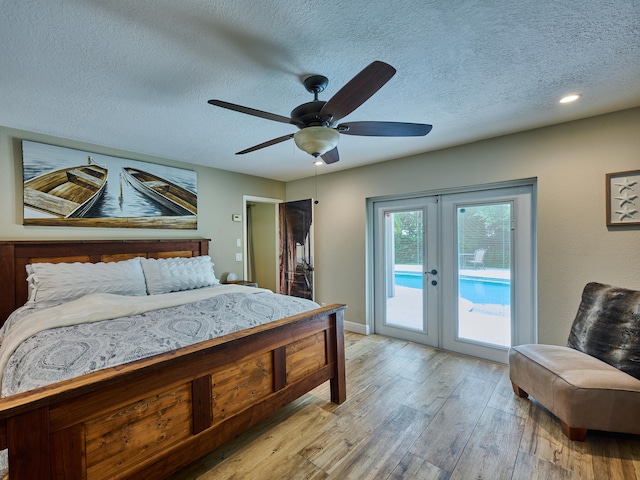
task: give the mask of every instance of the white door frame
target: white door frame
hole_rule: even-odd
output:
[[[375,238],[374,223],[375,215],[374,202],[389,200],[407,199],[418,197],[454,194],[523,186],[531,186],[531,212],[532,216],[531,235],[531,248],[532,256],[531,260],[530,283],[532,302],[527,307],[532,311],[532,321],[529,331],[517,330],[514,334],[513,343],[514,345],[526,342],[536,343],[537,339],[537,243],[536,201],[537,197],[537,181],[534,177],[520,180],[453,188],[433,190],[408,194],[368,198],[366,206],[367,211],[366,256],[366,276],[365,333],[368,334],[375,331],[374,318],[375,311],[374,244]]]
[[[377,333],[407,340],[413,340],[427,345],[438,346],[439,340],[439,332],[438,279],[437,275],[427,274],[426,271],[439,270],[438,253],[439,233],[438,218],[438,196],[425,196],[408,199],[387,200],[374,202],[375,217],[373,230],[377,236],[377,241],[373,248],[384,247],[384,252],[374,252],[375,264],[373,269],[375,277],[374,286],[375,290],[374,329]],[[387,230],[386,213],[417,211],[422,212],[423,245],[423,262],[420,273],[423,277],[422,304],[423,323],[421,329],[411,328],[400,324],[388,323],[387,311],[388,299],[393,282],[389,283],[390,273],[394,267],[390,262],[393,256],[389,254],[389,237],[393,237],[393,233]],[[436,283],[431,286],[431,280]]]
[[[275,241],[276,249],[274,253],[276,259],[276,284],[278,291],[280,286],[279,269],[279,239],[278,235],[279,227],[279,217],[277,213],[277,205],[285,201],[281,199],[248,195],[243,195],[242,225],[243,227],[242,239],[243,255],[243,279],[247,279],[248,273],[248,269],[247,256],[248,252],[247,241],[247,217],[246,213],[247,209],[247,204],[252,202],[259,203],[274,204],[275,227],[276,237]]]

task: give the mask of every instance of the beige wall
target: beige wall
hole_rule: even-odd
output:
[[[0,126],[0,239],[34,239],[149,238],[182,238],[203,237],[212,239],[210,249],[218,277],[228,271],[242,272],[242,263],[235,263],[236,239],[242,237],[242,223],[232,221],[232,213],[243,214],[243,194],[284,199],[285,189],[284,183],[246,175],[143,155],[6,128]],[[22,226],[22,178],[21,139],[25,139],[104,154],[195,170],[198,177],[198,230],[191,230],[79,228]]]
[[[501,137],[472,144],[331,174],[318,176],[318,200],[315,219],[316,297],[319,302],[348,304],[345,320],[365,324],[366,234],[366,198],[420,192],[537,177],[538,259],[538,334],[540,343],[564,344],[585,283],[595,281],[640,289],[640,228],[610,229],[605,226],[605,173],[640,169],[640,107],[593,118]],[[287,201],[315,196],[314,178],[287,183]]]
[[[364,324],[366,313],[365,283],[366,275],[366,198],[429,191],[534,177],[538,180],[538,288],[539,342],[564,344],[578,304],[581,290],[587,281],[598,281],[640,289],[640,228],[610,229],[605,226],[605,173],[640,169],[640,107],[611,114],[507,136],[458,147],[318,177],[318,203],[315,213],[315,236],[316,296],[320,303],[347,303],[346,321]],[[231,220],[231,213],[242,213],[242,194],[284,199],[285,185],[279,182],[122,151],[0,127],[0,239],[172,238],[203,237],[212,238],[211,252],[218,273],[242,270],[242,265],[235,262],[236,239],[242,237],[242,224]],[[20,138],[150,162],[194,169],[198,172],[199,227],[197,231],[42,227],[22,226],[21,195],[22,180]],[[310,178],[287,183],[286,200],[315,197],[315,180]]]

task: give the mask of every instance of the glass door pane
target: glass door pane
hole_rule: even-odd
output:
[[[457,290],[458,294],[457,329],[457,338],[464,340],[507,347],[511,347],[511,276],[511,240],[512,206],[511,202],[477,205],[457,205],[456,210],[457,225],[458,279]]]
[[[385,282],[387,286],[386,303],[386,325],[397,326],[420,330],[424,330],[423,299],[423,274],[424,230],[422,209],[397,212],[385,212],[385,228],[388,241],[386,247],[386,257],[387,265]]]

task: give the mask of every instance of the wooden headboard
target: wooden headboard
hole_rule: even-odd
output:
[[[92,262],[90,263],[117,261],[136,257],[163,258],[180,256],[185,257],[208,255],[209,239],[135,240],[86,240],[0,241],[0,327],[11,312],[26,302],[27,298],[26,265],[32,263],[47,262],[51,263],[72,262]]]

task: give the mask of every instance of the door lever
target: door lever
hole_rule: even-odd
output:
[[[437,275],[437,273],[438,273],[436,269],[432,269],[431,271],[427,272],[424,273],[426,274]]]

